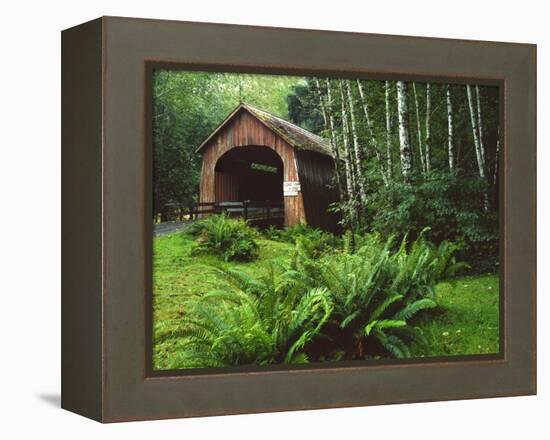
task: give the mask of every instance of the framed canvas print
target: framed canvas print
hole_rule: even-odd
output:
[[[105,17],[62,32],[62,407],[103,422],[536,394],[536,174],[536,46],[530,45]]]

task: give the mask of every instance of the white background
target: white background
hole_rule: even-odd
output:
[[[544,197],[550,187],[548,151],[543,149],[548,131],[550,97],[546,82],[549,52],[548,12],[543,1],[398,1],[266,1],[209,0],[177,1],[152,0],[67,2],[10,0],[2,3],[0,91],[0,232],[0,370],[0,437],[8,439],[42,437],[90,439],[130,437],[134,439],[217,438],[291,439],[312,437],[337,439],[358,438],[458,439],[471,438],[548,438],[550,406],[547,362],[548,320],[541,316],[548,304],[545,297],[550,279],[547,271],[549,238],[549,216]],[[59,409],[60,367],[60,30],[103,15],[113,15],[396,34],[538,43],[538,112],[539,276],[539,396],[300,412],[102,425]]]

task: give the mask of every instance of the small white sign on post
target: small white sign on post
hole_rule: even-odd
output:
[[[297,196],[299,191],[301,191],[300,182],[296,181],[285,181],[283,184],[283,188],[284,196]]]

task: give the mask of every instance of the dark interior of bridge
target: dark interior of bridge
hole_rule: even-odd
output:
[[[259,146],[235,147],[220,157],[215,167],[216,177],[216,202],[233,201],[243,201],[247,200],[261,202],[269,201],[274,202],[283,202],[283,164],[281,159],[275,151],[267,147]]]

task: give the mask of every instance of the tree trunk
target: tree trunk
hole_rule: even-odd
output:
[[[478,170],[480,177],[485,178],[485,173],[483,159],[479,137],[479,130],[477,124],[476,113],[476,109],[474,108],[474,104],[472,95],[471,86],[467,85],[466,87],[471,121],[477,162]]]
[[[426,172],[425,159],[422,143],[422,134],[420,118],[420,113],[417,93],[416,84],[417,83],[413,82],[413,93],[415,104],[416,123],[417,129],[417,138],[419,154],[422,170],[424,172]]]
[[[348,201],[345,213],[349,223],[353,227],[356,223],[356,212],[355,208],[356,200],[355,193],[354,174],[349,145],[349,137],[348,118],[345,103],[343,88],[340,81],[341,112],[342,126],[342,137],[344,152],[343,156],[344,158],[347,191],[348,197]]]
[[[426,108],[425,131],[425,162],[426,172],[431,172],[431,129],[430,125],[431,113],[431,87],[430,83],[426,83]]]
[[[328,128],[328,120],[327,113],[322,93],[320,83],[318,79],[319,78],[315,78],[316,91],[323,119],[325,130]]]
[[[471,85],[466,85],[467,95],[471,122],[478,168],[479,176],[486,183],[485,174],[484,153],[482,150],[482,145],[479,136],[480,130],[478,126],[478,121],[481,120],[481,109],[477,108],[477,113],[475,107],[473,100]],[[488,194],[486,190],[484,192],[484,199],[483,203],[485,212],[488,210]]]
[[[386,128],[386,150],[387,170],[387,174],[388,180],[392,180],[393,171],[393,167],[391,151],[391,125],[390,102],[390,82],[385,80],[385,106]]]
[[[409,138],[409,126],[408,119],[409,115],[408,106],[408,86],[406,82],[401,81],[397,81],[397,94],[398,116],[400,151],[401,166],[404,183],[411,184],[412,164],[412,157]]]
[[[361,206],[362,210],[366,209],[367,201],[362,163],[362,154],[358,139],[353,98],[351,91],[351,81],[346,81],[347,95],[350,114],[351,128],[354,151],[356,174],[356,181],[359,191]]]
[[[372,146],[378,161],[380,172],[385,186],[389,185],[386,173],[384,169],[384,162],[378,146],[371,120],[367,101],[360,80],[357,80],[357,83],[362,105],[363,110]]]
[[[497,186],[498,178],[498,172],[499,160],[500,140],[500,127],[498,127],[497,132],[496,148],[495,153],[494,167],[493,180],[493,185]]]
[[[316,78],[315,80],[317,92],[323,117],[325,130],[329,133],[330,137],[329,142],[335,166],[336,181],[338,192],[341,199],[344,195],[342,185],[340,169],[340,159],[336,139],[336,134],[334,130],[334,126],[332,112],[332,101],[329,81],[327,77],[327,103],[324,101],[319,80]]]
[[[454,118],[452,97],[450,84],[447,84],[446,89],[447,116],[448,130],[448,159],[449,169],[454,171],[455,165],[455,157],[454,134]]]
[[[480,93],[479,87],[477,84],[475,87],[476,94],[477,108],[478,125],[479,135],[479,141],[482,159],[484,166],[486,162],[485,157],[485,152],[483,136],[482,112],[481,108]]]

